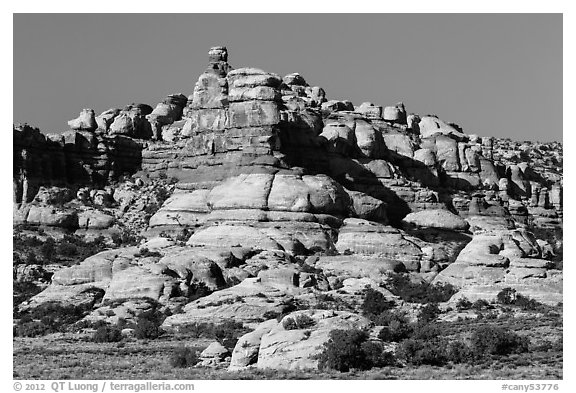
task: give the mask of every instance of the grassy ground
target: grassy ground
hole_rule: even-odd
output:
[[[490,359],[479,365],[462,364],[443,367],[422,366],[390,367],[345,373],[334,372],[273,371],[252,369],[240,372],[229,372],[224,369],[190,368],[173,368],[169,361],[175,349],[184,345],[202,350],[213,340],[171,336],[164,336],[155,340],[131,340],[118,343],[92,343],[87,335],[67,333],[57,333],[38,338],[14,338],[13,375],[15,379],[117,379],[121,380],[144,379],[220,380],[225,379],[436,379],[526,379],[553,380],[562,379],[563,356],[561,350],[556,349],[531,351],[530,353],[511,355],[507,357]],[[562,326],[557,322],[557,318],[528,315],[524,317],[512,316],[495,321],[477,320],[461,321],[445,324],[452,334],[464,333],[481,324],[493,323],[514,328],[517,332],[554,341],[562,336]]]

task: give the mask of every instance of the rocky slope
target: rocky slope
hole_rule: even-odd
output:
[[[40,227],[52,233],[65,233],[112,238],[128,233],[143,239],[136,245],[105,250],[70,267],[55,269],[48,288],[20,306],[24,310],[50,301],[92,305],[91,320],[130,319],[152,299],[171,312],[162,327],[173,331],[196,321],[236,319],[256,329],[244,337],[232,353],[232,369],[255,365],[264,368],[318,367],[312,357],[334,326],[368,327],[370,322],[354,311],[313,310],[321,297],[328,295],[354,303],[367,284],[394,298],[386,288],[390,274],[405,273],[413,280],[452,284],[460,291],[452,298],[491,299],[504,287],[511,287],[544,303],[562,302],[562,270],[555,257],[561,249],[562,237],[541,235],[562,232],[562,144],[521,142],[466,134],[460,127],[435,117],[408,113],[403,103],[384,107],[368,103],[355,106],[347,100],[328,100],[323,88],[309,85],[300,74],[278,75],[253,68],[231,68],[225,47],[215,47],[209,51],[209,66],[199,78],[190,97],[174,93],[156,106],[133,104],[98,115],[86,108],[62,135],[46,135],[27,125],[14,127],[14,223],[28,229]],[[294,304],[307,303],[316,327],[308,334],[297,329],[287,334],[275,317],[294,310]]]

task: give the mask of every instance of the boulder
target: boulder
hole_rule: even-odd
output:
[[[112,108],[103,112],[98,116],[95,119],[99,130],[104,132],[108,131],[110,126],[113,122],[116,116],[120,113],[120,109],[116,108]]]
[[[430,210],[424,210],[408,214],[403,220],[405,223],[419,227],[443,229],[461,231],[465,231],[470,227],[469,223],[459,216],[447,210],[441,209],[434,209]]]
[[[305,311],[297,311],[287,315],[273,326],[271,322],[267,321],[260,325],[257,333],[247,337],[242,337],[235,346],[232,362],[230,367],[237,370],[245,367],[253,361],[257,352],[255,367],[262,369],[279,369],[302,370],[307,369],[318,370],[318,356],[330,338],[330,331],[337,329],[367,329],[370,325],[369,320],[356,314],[343,311],[321,310],[307,310]],[[244,351],[238,347],[244,345],[248,346],[251,351]],[[306,320],[308,324],[300,327],[297,322]],[[260,336],[260,341],[258,350],[253,349]]]
[[[467,136],[454,127],[448,124],[436,117],[432,116],[423,116],[418,124],[419,129],[421,137],[424,138],[433,137],[439,135],[444,135],[453,138],[457,140],[463,140],[467,139]]]
[[[399,103],[394,106],[388,106],[384,108],[383,116],[384,120],[393,123],[406,124],[406,112],[403,103]]]
[[[75,119],[68,121],[68,124],[72,130],[76,130],[93,131],[97,129],[98,125],[96,122],[94,110],[92,109],[83,109],[80,113],[80,115]]]

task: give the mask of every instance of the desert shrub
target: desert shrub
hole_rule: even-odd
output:
[[[497,299],[498,303],[505,305],[513,305],[516,297],[516,290],[513,289],[508,287],[501,290],[497,295]]]
[[[366,353],[362,350],[362,344],[367,341],[368,335],[365,331],[354,329],[350,330],[334,330],[330,332],[329,339],[324,345],[324,349],[319,356],[319,367],[322,369],[334,369],[343,372],[347,372],[353,368],[366,370],[372,367]]]
[[[294,317],[285,317],[282,322],[284,328],[287,330],[305,329],[315,325],[315,320],[309,316],[305,314],[300,314]]]
[[[472,363],[474,360],[474,352],[470,346],[463,342],[458,340],[453,340],[448,342],[446,348],[446,354],[448,359],[452,362],[456,364],[461,363]]]
[[[139,339],[154,339],[159,337],[162,332],[159,325],[153,321],[149,319],[140,317],[138,318],[134,332],[135,337]]]
[[[476,329],[472,334],[471,338],[472,348],[477,356],[479,357],[487,355],[498,355],[505,356],[514,353],[522,353],[527,351],[529,346],[530,338],[520,336],[513,332],[501,327],[488,326],[484,326]]]
[[[172,367],[182,368],[189,367],[193,366],[199,362],[198,351],[194,349],[186,347],[180,347],[176,348],[170,358],[169,362]]]
[[[187,295],[189,301],[193,301],[202,297],[208,296],[209,295],[213,292],[205,283],[201,282],[197,283],[198,282],[191,282],[188,288]]]
[[[163,332],[160,327],[166,316],[157,310],[155,306],[150,310],[142,313],[138,316],[134,332],[135,337],[139,339],[154,339],[159,337]]]
[[[382,343],[373,341],[366,341],[361,344],[361,349],[365,356],[368,364],[372,367],[377,367],[394,366],[397,362],[396,358],[392,352],[385,351]]]
[[[273,311],[266,311],[263,315],[264,320],[275,319],[280,315],[280,313]]]
[[[43,323],[39,321],[27,321],[25,322],[21,322],[14,326],[13,333],[15,337],[36,337],[43,336],[52,332],[53,332],[50,326],[48,326]]]
[[[138,253],[134,254],[135,257],[162,257],[162,255],[160,252],[156,251],[150,251],[148,248],[144,247],[140,249]]]
[[[429,303],[420,309],[418,319],[420,323],[428,323],[434,321],[441,312],[438,306],[438,304],[434,303]]]
[[[472,304],[472,308],[475,310],[479,311],[490,308],[491,306],[489,302],[483,299],[478,299]]]
[[[56,247],[55,245],[56,243],[54,239],[50,237],[48,237],[43,244],[40,249],[41,254],[45,263],[52,261],[56,253]]]
[[[78,254],[78,247],[74,244],[67,242],[63,242],[59,244],[58,243],[57,250],[58,254],[59,254],[66,257],[70,257],[74,256]]]
[[[81,320],[74,324],[73,329],[74,331],[78,331],[82,329],[97,329],[103,326],[107,326],[106,322],[102,320],[93,321],[87,320]]]
[[[397,350],[397,356],[409,363],[418,366],[423,365],[442,366],[448,362],[448,356],[446,350],[446,342],[440,339],[428,340],[409,338],[401,342]]]
[[[16,310],[18,305],[19,305],[23,302],[28,300],[43,290],[41,287],[31,282],[23,282],[13,281],[13,300],[14,310]]]
[[[179,232],[175,239],[176,239],[176,241],[186,242],[189,239],[193,233],[193,231],[188,228],[184,228],[183,230]]]
[[[35,253],[33,252],[28,252],[26,257],[25,264],[29,265],[33,265],[38,264],[38,260]]]
[[[466,297],[461,297],[456,304],[456,307],[458,311],[462,311],[471,309],[473,307],[473,303],[469,301]]]
[[[118,342],[122,340],[122,336],[121,331],[118,327],[112,326],[99,326],[92,337],[92,341],[97,343],[114,342]]]
[[[232,320],[227,320],[213,327],[213,336],[224,346],[229,348],[233,348],[238,340],[239,337],[248,332],[248,330],[243,325],[243,323]]]
[[[369,288],[365,291],[362,306],[362,311],[364,315],[368,317],[380,314],[385,311],[392,309],[395,305],[395,302],[387,300],[384,295],[380,292],[371,288]]]
[[[117,246],[124,245],[129,246],[133,246],[139,244],[141,237],[134,234],[127,230],[124,230],[120,233],[114,233],[110,236],[113,243]]]
[[[413,333],[414,327],[409,323],[408,319],[404,313],[387,311],[387,312],[382,313],[373,321],[378,325],[384,326],[378,334],[378,338],[386,342],[398,342],[407,338]]]
[[[453,285],[446,283],[437,283],[432,285],[427,283],[413,283],[406,274],[394,274],[389,277],[387,285],[393,294],[400,297],[405,301],[412,303],[438,303],[447,301],[458,291]]]
[[[303,309],[305,309],[308,307],[304,307],[304,304],[302,304],[293,299],[291,299],[283,303],[282,306],[282,311],[276,318],[279,323],[284,317],[285,316],[295,311]]]
[[[226,347],[230,348],[234,347],[239,337],[240,337],[249,331],[241,322],[237,322],[233,320],[226,320],[219,324],[215,324],[210,322],[194,322],[180,328],[179,332],[188,336],[195,338],[208,338],[217,340]]]
[[[517,293],[515,300],[513,304],[519,307],[523,310],[529,311],[533,311],[542,309],[546,308],[543,304],[535,300]]]
[[[70,305],[63,305],[59,303],[52,302],[48,302],[30,310],[25,311],[20,315],[15,315],[21,317],[18,323],[14,328],[14,332],[15,336],[19,336],[34,337],[51,333],[60,332],[64,332],[69,326],[74,324],[85,316],[87,308]]]
[[[541,303],[535,300],[523,295],[517,293],[515,289],[511,288],[505,288],[497,294],[497,300],[499,304],[506,305],[513,305],[527,311],[544,310],[548,308]]]
[[[444,336],[443,330],[440,324],[436,323],[423,323],[419,321],[418,323],[414,325],[410,338],[422,340],[433,340]]]
[[[74,323],[83,318],[88,310],[84,307],[72,305],[65,305],[55,302],[47,302],[28,311],[29,314],[32,319],[40,319],[46,321],[50,321],[51,324],[55,324],[66,325]]]
[[[320,294],[316,297],[317,302],[314,306],[315,309],[330,310],[336,310],[351,311],[355,310],[355,305],[339,297],[335,297],[330,294]]]

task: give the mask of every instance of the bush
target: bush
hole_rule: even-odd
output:
[[[392,352],[384,351],[384,347],[382,343],[377,342],[373,341],[366,341],[361,344],[361,349],[364,353],[368,363],[372,367],[379,367],[392,366],[396,365],[397,361],[393,353]]]
[[[500,291],[497,295],[497,299],[498,303],[505,305],[513,305],[516,297],[516,290],[513,289],[508,287]]]
[[[43,336],[52,332],[51,327],[44,324],[44,323],[37,321],[30,321],[22,322],[14,326],[13,333],[15,337],[34,337]]]
[[[481,310],[490,308],[491,307],[490,303],[483,299],[478,299],[472,304],[472,308],[477,311],[481,311]]]
[[[162,255],[160,252],[156,251],[150,251],[148,248],[144,247],[140,249],[138,253],[134,254],[135,257],[162,257]]]
[[[130,246],[138,245],[141,237],[135,235],[126,230],[125,230],[121,233],[114,233],[110,236],[113,243],[117,246],[123,245]]]
[[[425,283],[413,283],[408,276],[404,274],[397,274],[397,273],[390,276],[387,285],[393,294],[400,297],[405,301],[412,303],[435,303],[446,302],[458,291],[452,284],[437,283],[433,285]]]
[[[445,340],[436,339],[432,340],[426,340],[410,338],[401,342],[397,350],[397,355],[408,363],[418,366],[423,365],[442,366],[448,362],[448,358],[446,350],[446,344]]]
[[[362,305],[362,311],[365,316],[369,317],[374,316],[380,314],[385,311],[392,309],[395,305],[395,301],[388,301],[382,293],[378,291],[368,287],[364,295],[364,299]]]
[[[514,304],[515,305],[519,307],[523,310],[530,311],[534,311],[545,308],[545,306],[541,303],[535,300],[528,297],[526,297],[520,294],[517,294],[515,299]]]
[[[61,255],[66,257],[70,257],[78,255],[78,247],[74,244],[67,242],[61,242],[57,247],[57,252]]]
[[[529,346],[530,341],[528,337],[522,337],[506,329],[500,327],[486,326],[475,329],[471,337],[472,348],[477,356],[494,355],[506,356],[512,353],[522,353],[527,351]]]
[[[282,323],[284,328],[287,330],[305,329],[315,325],[315,320],[309,316],[305,314],[300,314],[295,317],[285,317]]]
[[[45,263],[49,263],[54,257],[56,253],[56,247],[55,245],[56,243],[54,239],[50,237],[48,237],[45,241],[43,245],[41,246],[40,251]]]
[[[234,347],[239,337],[240,337],[249,331],[241,322],[237,322],[233,320],[228,320],[216,325],[210,322],[198,322],[192,323],[180,328],[179,332],[195,338],[204,338],[217,339],[223,346],[230,348]]]
[[[181,368],[189,367],[193,366],[199,362],[199,357],[197,351],[190,348],[184,347],[180,347],[175,349],[174,353],[171,356],[169,361],[171,366]]]
[[[456,364],[461,363],[472,363],[474,360],[474,353],[470,346],[461,341],[455,340],[447,343],[446,351],[448,359],[452,362]]]
[[[414,327],[412,333],[409,338],[412,338],[422,340],[433,340],[441,337],[445,334],[440,324],[432,323],[428,323],[424,324],[419,322]]]
[[[232,320],[228,320],[214,326],[213,331],[213,336],[224,346],[229,348],[233,348],[238,340],[239,337],[248,332],[248,330],[244,327],[243,323]]]
[[[365,331],[354,329],[349,330],[334,330],[330,332],[329,341],[324,344],[324,348],[319,357],[319,367],[322,369],[334,369],[343,372],[347,372],[352,368],[365,370],[373,367],[367,355],[362,348],[362,344],[367,341],[368,335]]]
[[[85,316],[86,312],[86,308],[70,305],[65,305],[55,302],[48,302],[37,307],[26,311],[19,315],[16,312],[14,316],[16,318],[20,317],[19,323],[15,326],[13,331],[15,336],[35,337],[57,332],[65,332],[69,325],[74,324]]]
[[[466,297],[461,297],[456,304],[456,307],[458,311],[462,311],[471,309],[473,307],[473,303],[469,301]]]
[[[99,326],[92,337],[92,341],[97,343],[114,342],[118,342],[122,340],[122,336],[121,331],[119,328],[112,326]]]
[[[418,319],[420,323],[428,323],[434,321],[441,312],[438,306],[438,304],[434,303],[429,303],[420,309]]]
[[[141,339],[154,339],[159,337],[163,332],[160,327],[166,316],[160,312],[156,310],[156,306],[154,306],[153,309],[142,313],[138,316],[136,325],[134,329],[134,334],[136,338]]]
[[[13,281],[13,302],[14,310],[17,310],[17,306],[23,302],[28,300],[43,290],[43,288],[31,282],[23,282]]]
[[[516,290],[511,288],[505,288],[497,294],[497,299],[498,303],[505,305],[515,305],[523,310],[530,311],[541,310],[546,308],[546,306],[539,302],[526,296],[524,296],[516,292]]]
[[[38,261],[36,256],[34,252],[30,252],[28,253],[27,254],[25,264],[29,265],[33,265],[38,264]]]
[[[408,319],[405,314],[398,312],[393,313],[388,311],[380,314],[375,320],[375,324],[384,326],[378,335],[378,338],[386,342],[398,342],[407,338],[413,333],[413,326],[408,321]]]
[[[162,331],[160,328],[160,324],[153,320],[147,319],[149,318],[140,317],[137,319],[137,323],[134,332],[135,337],[139,339],[153,339],[157,338],[161,335]]]
[[[202,297],[204,297],[210,295],[213,291],[202,282],[199,283],[191,282],[188,288],[187,296],[189,300],[189,301],[193,301]]]

